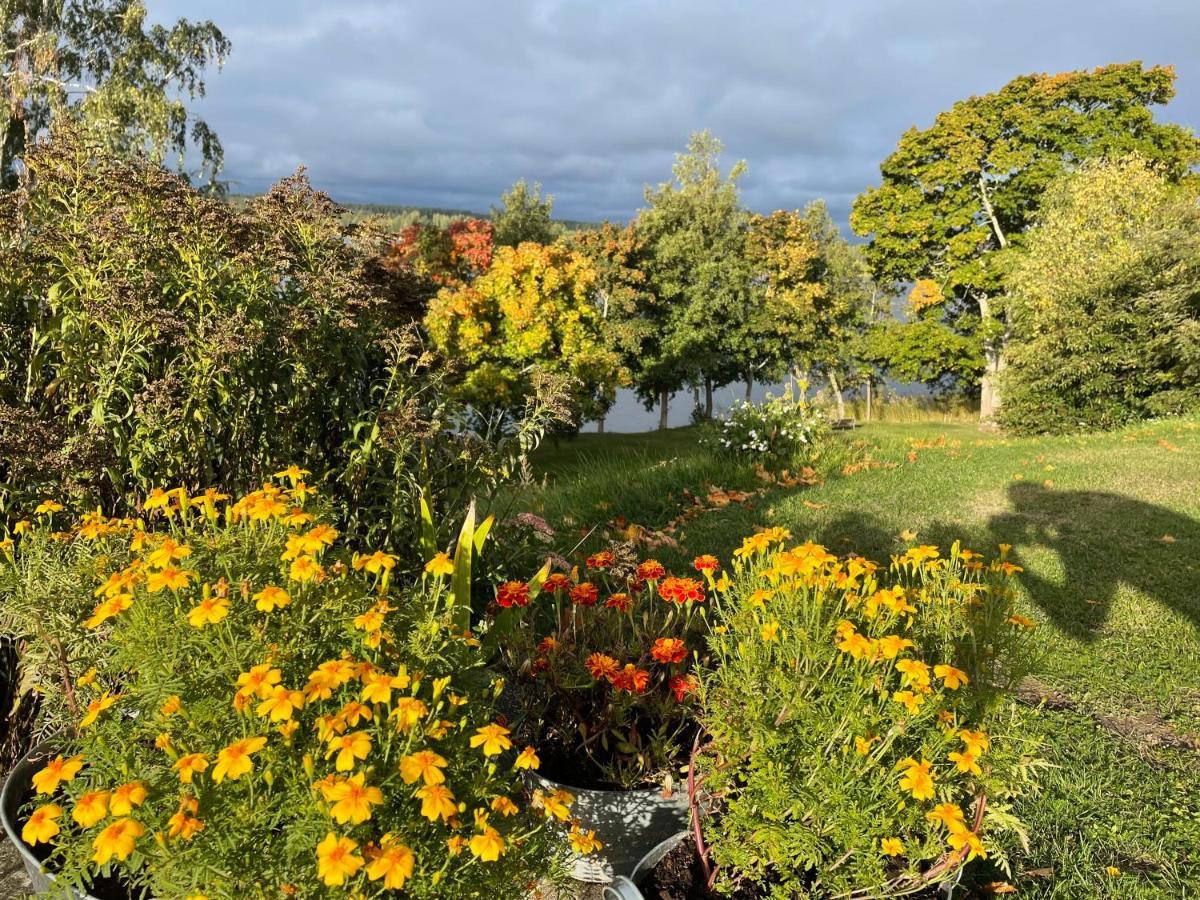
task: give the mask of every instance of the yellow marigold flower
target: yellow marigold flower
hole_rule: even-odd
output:
[[[276,727],[276,731],[283,737],[286,743],[290,744],[294,733],[300,725],[295,719],[281,724]]]
[[[372,574],[378,574],[382,572],[390,572],[395,566],[397,558],[381,551],[377,551],[365,557],[356,553],[351,563],[355,570],[365,570]]]
[[[404,732],[410,730],[425,718],[428,713],[428,709],[425,703],[417,698],[409,697],[402,697],[397,700],[389,716],[395,719],[397,731]]]
[[[837,644],[837,649],[857,660],[871,660],[875,657],[877,650],[877,645],[875,641],[855,631],[850,631],[849,633],[845,633]]]
[[[511,733],[509,729],[497,723],[493,723],[477,729],[476,734],[470,738],[470,747],[475,748],[481,747],[485,756],[492,756],[497,755],[512,747],[512,743],[509,737]]]
[[[540,790],[535,791],[533,797],[533,806],[540,809],[548,816],[564,822],[570,818],[570,807],[575,801],[575,796],[566,790],[558,789],[548,794]]]
[[[762,626],[760,634],[763,641],[766,642],[776,641],[780,626],[779,621],[773,621]]]
[[[22,519],[16,523],[13,528],[13,533],[19,536],[30,530],[32,526],[31,521]]]
[[[454,571],[454,563],[446,553],[442,552],[438,552],[425,566],[425,572],[441,577],[452,575]]]
[[[256,709],[257,716],[269,716],[270,721],[276,722],[290,720],[293,716],[295,711],[303,707],[304,703],[303,694],[299,691],[289,691],[281,685],[277,685],[272,690],[271,694],[259,703]]]
[[[402,890],[407,879],[413,876],[415,865],[415,855],[409,847],[396,841],[390,833],[382,838],[380,850],[367,866],[367,877],[374,882],[382,879],[384,890]]]
[[[165,751],[169,750],[172,745],[172,740],[170,734],[167,732],[161,732],[156,736],[155,743],[155,748]]]
[[[902,841],[897,838],[893,837],[891,838],[885,838],[881,839],[881,851],[884,855],[891,856],[898,856],[904,854],[904,846]]]
[[[292,602],[289,594],[278,586],[269,585],[253,595],[256,608],[260,611],[269,613],[279,608],[285,607]]]
[[[81,687],[91,685],[95,683],[97,679],[97,670],[95,667],[91,667],[76,681],[76,685]]]
[[[448,766],[447,760],[436,752],[429,750],[423,750],[404,756],[399,762],[399,771],[405,784],[412,784],[419,780],[423,780],[426,785],[440,784],[445,782],[445,777],[442,769]]]
[[[540,764],[540,759],[532,746],[528,746],[518,754],[513,766],[514,769],[526,769],[535,770],[539,768]]]
[[[64,813],[62,807],[53,803],[47,803],[34,810],[24,825],[21,832],[22,840],[29,845],[35,845],[41,843],[49,843],[61,830],[56,820]]]
[[[960,851],[964,848],[968,848],[967,861],[977,858],[987,859],[987,853],[978,835],[968,830],[953,831],[949,836],[948,841],[953,850]]]
[[[110,793],[104,790],[86,792],[77,801],[72,811],[72,819],[83,828],[89,828],[96,824],[107,816]]]
[[[181,699],[176,695],[172,695],[160,706],[159,711],[162,716],[169,717],[180,711],[182,707]]]
[[[952,761],[956,763],[956,768],[960,772],[973,774],[977,776],[982,775],[982,771],[976,760],[976,757],[969,751],[953,752],[948,754],[948,758]]]
[[[165,569],[170,568],[173,562],[191,555],[192,551],[188,545],[178,543],[169,537],[165,537],[155,550],[146,555],[145,560],[146,564],[154,568]]]
[[[990,742],[987,735],[982,731],[973,731],[966,729],[959,731],[959,737],[965,746],[966,750],[976,756],[982,755],[990,749]]]
[[[247,697],[256,697],[263,699],[269,698],[282,679],[281,671],[267,663],[254,665],[248,672],[240,673],[237,679],[238,690],[237,695]]]
[[[144,825],[132,819],[122,818],[110,824],[97,835],[92,844],[94,852],[92,859],[98,866],[103,865],[113,858],[123,861],[133,852],[136,840],[145,833]]]
[[[384,624],[386,614],[393,609],[386,601],[379,601],[368,610],[355,618],[353,624],[355,628],[371,633],[379,631]]]
[[[303,555],[293,560],[289,569],[289,576],[292,580],[303,583],[321,579],[324,575],[324,570],[311,556]]]
[[[350,727],[356,727],[360,721],[369,721],[373,719],[373,713],[370,707],[356,701],[348,701],[337,714],[338,718]]]
[[[924,696],[909,690],[900,690],[893,692],[892,701],[903,704],[910,714],[917,714],[925,701]]]
[[[365,864],[363,859],[354,852],[359,847],[356,842],[346,837],[339,837],[331,831],[316,847],[318,878],[327,886],[334,887],[343,885],[348,878],[354,876]]]
[[[158,571],[149,573],[146,579],[147,591],[156,592],[166,589],[177,591],[187,587],[197,572],[190,570],[177,569],[169,566]]]
[[[196,752],[182,755],[172,766],[178,771],[181,783],[192,783],[194,773],[206,771],[209,765],[207,757],[203,753]]]
[[[188,612],[187,619],[190,625],[197,628],[201,628],[209,624],[216,624],[228,616],[229,606],[228,598],[216,597],[210,597],[202,600]]]
[[[450,790],[443,784],[425,785],[417,790],[415,796],[422,800],[421,815],[432,821],[437,821],[439,818],[448,821],[457,814],[457,806],[454,796]]]
[[[37,794],[52,794],[61,783],[69,783],[76,776],[83,766],[83,756],[77,755],[66,759],[60,755],[32,776],[32,783]]]
[[[1036,623],[1031,619],[1022,615],[1016,614],[1008,616],[1007,622],[1029,630],[1036,628]]]
[[[113,706],[121,696],[121,694],[111,695],[106,691],[102,696],[91,701],[88,705],[86,713],[80,724],[80,728],[87,728],[96,721],[103,712]]]
[[[459,856],[466,845],[466,839],[459,836],[455,836],[447,839],[447,846],[448,852],[453,856]]]
[[[189,816],[181,809],[171,816],[168,821],[168,833],[171,838],[180,837],[184,840],[190,840],[205,827],[205,823],[197,818]]]
[[[947,689],[954,690],[961,686],[969,684],[969,679],[966,673],[961,670],[949,665],[943,664],[939,664],[934,667],[934,674],[943,680],[944,684]]]
[[[509,798],[505,796],[496,796],[491,802],[490,806],[493,811],[498,813],[505,817],[509,817],[517,814],[520,810],[515,803]]]
[[[932,763],[923,759],[919,764],[911,758],[907,758],[899,763],[897,767],[903,767],[904,771],[900,780],[900,787],[910,792],[914,799],[921,800],[933,799],[935,779],[931,771]]]
[[[903,555],[902,561],[917,564],[930,560],[938,558],[940,552],[938,547],[929,545],[922,545],[922,546],[911,548]]]
[[[914,646],[914,642],[898,635],[887,635],[877,640],[877,645],[881,656],[885,659],[894,659],[899,653],[908,648]]]
[[[266,737],[257,736],[238,740],[219,751],[212,775],[214,782],[219,784],[226,778],[237,781],[243,775],[252,771],[253,767],[251,756],[263,749],[266,744]]]
[[[308,470],[301,468],[295,464],[291,464],[287,468],[275,473],[273,477],[278,480],[286,479],[290,482],[294,483],[304,477],[312,473]]]
[[[366,773],[361,772],[348,778],[338,780],[323,792],[326,800],[333,804],[330,813],[336,823],[357,825],[370,819],[372,814],[371,807],[383,803],[383,795],[379,788],[365,784]]]
[[[926,813],[926,818],[931,821],[939,822],[946,826],[948,830],[953,831],[958,830],[964,827],[964,813],[959,805],[951,803],[942,803],[935,806],[932,811]]]
[[[1105,870],[1108,875],[1112,877],[1117,877],[1122,875],[1122,870],[1118,867],[1109,865],[1111,866],[1107,866]]]
[[[865,737],[859,736],[854,737],[856,753],[864,756],[869,754],[873,743],[877,738],[871,734]]]
[[[570,845],[577,854],[586,855],[599,851],[604,845],[597,837],[593,830],[584,830],[577,825],[572,827],[568,837]]]
[[[84,626],[89,629],[94,629],[109,619],[130,608],[133,602],[133,595],[121,593],[111,596],[100,602],[94,609],[90,617],[84,622]]]
[[[474,856],[485,862],[497,861],[506,849],[505,842],[496,829],[488,826],[482,833],[472,837],[468,843],[469,848]]]
[[[356,761],[364,759],[369,755],[372,745],[371,735],[364,731],[360,731],[347,734],[333,736],[328,743],[325,758],[329,759],[336,754],[335,767],[337,771],[349,771],[353,769]]]
[[[34,510],[34,514],[40,516],[50,514],[64,510],[63,505],[53,500],[48,499],[41,502]]]
[[[139,781],[133,781],[120,786],[112,792],[109,803],[109,809],[113,816],[126,816],[136,807],[141,805],[147,797],[147,791],[144,785]]]
[[[900,659],[895,664],[897,671],[902,673],[902,682],[906,685],[917,687],[924,687],[930,684],[930,667],[922,661],[909,659]]]

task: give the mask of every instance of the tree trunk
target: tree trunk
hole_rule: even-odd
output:
[[[866,421],[869,422],[872,420],[873,381],[873,377],[868,375],[866,382]]]
[[[752,397],[752,392],[754,380],[752,375],[748,374],[745,382],[746,386],[745,397],[746,402],[750,402]]]
[[[1006,327],[1004,333],[995,338],[984,342],[985,370],[980,382],[980,423],[992,424],[1001,405],[1001,399],[998,378],[1006,364],[1004,353],[1008,335]],[[984,326],[993,321],[989,297],[980,296],[979,301],[981,316],[981,321]]]
[[[597,420],[597,434],[605,434],[605,416],[601,415]]]
[[[700,389],[700,385],[698,381],[692,385],[693,395],[693,408],[697,410],[701,408]]]
[[[828,380],[835,399],[837,414],[837,418],[840,420],[845,418],[845,405],[843,393],[834,371],[830,370],[827,374]]]
[[[668,407],[669,395],[668,391],[664,390],[660,392],[660,407],[659,430],[665,430],[668,428]]]
[[[712,419],[713,415],[713,383],[711,378],[705,378],[705,398],[704,411],[706,419]]]

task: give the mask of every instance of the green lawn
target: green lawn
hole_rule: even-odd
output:
[[[906,545],[901,532],[916,532],[918,541],[946,546],[956,537],[973,549],[992,550],[1000,542],[1013,544],[1027,614],[1039,622],[1039,687],[1049,702],[1027,712],[1045,742],[1042,789],[1016,810],[1030,828],[1032,844],[1014,878],[1022,897],[1200,897],[1200,418],[1160,422],[1112,434],[1012,440],[981,432],[971,424],[870,425],[852,434],[879,465],[814,486],[763,489],[748,500],[702,512],[670,531],[679,546],[658,545],[653,554],[677,566],[701,551],[727,555],[757,525],[786,525],[798,539],[813,538],[842,553],[854,550],[881,560]],[[593,542],[617,516],[651,529],[662,528],[709,488],[759,490],[759,479],[698,447],[693,429],[643,435],[587,436],[540,450],[534,466],[544,481],[521,499],[526,506]]]

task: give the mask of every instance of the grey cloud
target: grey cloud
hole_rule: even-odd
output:
[[[235,49],[223,72],[209,78],[209,94],[195,108],[221,135],[227,150],[226,175],[246,190],[259,190],[303,162],[315,183],[339,199],[486,209],[517,176],[538,180],[556,196],[557,214],[575,219],[628,218],[642,203],[643,185],[667,179],[673,157],[694,129],[709,128],[726,142],[728,163],[746,158],[745,198],[755,209],[792,208],[822,196],[843,222],[855,193],[877,180],[879,163],[907,127],[926,124],[958,98],[995,89],[1019,73],[1090,67],[1129,58],[1177,65],[1179,96],[1160,116],[1187,124],[1200,121],[1200,62],[1191,43],[1200,29],[1200,4],[1192,0],[1014,0],[1002,5],[976,0],[726,0],[410,0],[147,0],[152,18],[212,18],[231,36]]]

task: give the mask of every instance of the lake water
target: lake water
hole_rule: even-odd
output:
[[[659,412],[657,407],[648,411],[630,388],[618,391],[616,402],[605,419],[605,431],[610,432],[633,433],[650,431],[659,428]],[[689,425],[694,405],[693,395],[690,390],[676,393],[668,404],[670,428]],[[714,414],[719,416],[728,411],[734,402],[745,400],[745,385],[743,381],[713,390]],[[924,385],[886,381],[882,388],[889,396],[925,396],[929,393]],[[788,390],[787,383],[764,384],[754,383],[751,395],[752,402],[762,402],[768,395],[779,396]],[[598,429],[595,421],[585,425],[581,430],[585,432],[594,432]]]

